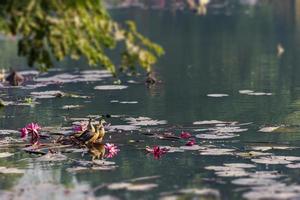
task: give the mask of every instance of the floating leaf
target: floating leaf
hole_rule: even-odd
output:
[[[1,152],[0,154],[0,158],[11,157],[9,156],[15,155],[13,153],[5,152]]]
[[[113,183],[108,185],[107,188],[111,190],[117,190],[128,189],[126,188],[132,184],[130,183],[124,182],[120,182],[118,183]]]
[[[222,97],[226,97],[230,95],[226,94],[207,94],[208,97],[215,97],[217,98]]]
[[[193,145],[191,146],[181,146],[180,149],[187,150],[198,150],[203,149],[205,148],[198,145]]]
[[[26,171],[22,170],[19,169],[15,168],[0,167],[0,175],[1,173],[4,174],[22,174]]]
[[[233,155],[233,154],[235,150],[233,149],[224,149],[210,148],[212,149],[200,150],[200,154],[203,155]]]
[[[192,123],[195,125],[209,125],[224,124],[234,124],[237,122],[228,121],[230,122],[225,121],[213,120],[206,120],[202,121],[196,121]]]
[[[281,127],[279,126],[276,126],[272,127],[264,127],[259,130],[261,132],[266,132],[266,133],[275,131],[277,129]]]
[[[258,92],[254,92],[250,93],[246,93],[246,95],[260,96],[271,96],[272,94],[272,93]]]
[[[139,102],[137,101],[121,101],[118,103],[123,104],[137,104]]]
[[[299,169],[300,167],[300,163],[295,163],[297,164],[289,164],[285,166],[288,168],[295,169]]]
[[[272,155],[272,153],[268,153],[256,151],[251,151],[247,152],[238,152],[237,155],[243,157],[251,157],[249,158],[253,157],[264,156]]]
[[[265,164],[290,164],[293,160],[292,158],[288,159],[287,157],[283,156],[272,156],[268,157],[261,157],[256,159],[252,159],[250,160],[256,163]]]
[[[110,127],[109,125],[109,130],[112,131],[122,130],[123,131],[132,131],[137,130],[141,127],[133,125],[111,125]]]
[[[10,130],[6,129],[8,130],[2,129],[4,130],[0,130],[0,135],[4,135],[17,134],[19,135],[19,131],[14,130]]]
[[[250,174],[250,177],[254,178],[269,179],[273,179],[280,178],[284,175],[281,174],[277,171],[257,171],[255,172]]]
[[[195,136],[196,138],[205,139],[219,140],[220,139],[228,139],[236,137],[240,136],[238,135],[240,134],[228,133],[211,133],[209,134],[198,134]]]
[[[125,119],[127,121],[128,121],[129,124],[137,126],[149,126],[160,125],[167,124],[167,121],[165,120],[154,120],[148,117],[140,117],[136,118],[130,117]]]
[[[241,168],[255,168],[256,166],[252,164],[242,163],[225,163],[224,165],[228,167]]]
[[[275,183],[276,183],[276,181],[272,179],[258,178],[239,178],[241,179],[236,179],[231,182],[234,184],[239,185],[250,186],[248,185],[256,186],[271,185]]]
[[[81,105],[65,105],[61,108],[64,109],[71,109],[84,107]]]
[[[95,86],[94,89],[99,90],[120,90],[128,88],[128,86],[122,85],[103,85],[99,86]]]
[[[147,191],[157,187],[159,186],[156,184],[150,183],[146,183],[148,184],[132,184],[128,186],[127,185],[127,190],[130,191]]]
[[[54,98],[58,96],[59,95],[63,95],[64,93],[60,91],[56,90],[53,90],[51,91],[34,92],[30,92],[32,93],[30,94],[36,98],[44,99],[45,98]]]
[[[239,93],[242,94],[246,94],[253,93],[255,91],[249,90],[239,90]]]

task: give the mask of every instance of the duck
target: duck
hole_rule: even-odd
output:
[[[98,122],[100,123],[96,125],[96,129],[89,121],[89,124],[87,130],[82,133],[78,138],[78,139],[86,144],[93,143],[97,142],[96,141],[100,142],[102,141],[105,134],[104,123],[106,123],[104,119],[102,119]]]
[[[98,136],[96,140],[99,142],[101,142],[103,139],[105,135],[105,131],[104,124],[105,123],[107,122],[103,119],[102,118],[99,122],[96,127],[97,127]]]
[[[92,140],[93,142],[95,136],[97,140],[99,134],[97,132],[95,128],[92,123],[92,119],[90,117],[89,122],[87,126],[87,129],[84,131],[77,134],[75,134],[75,137],[79,140],[85,143],[86,144]]]

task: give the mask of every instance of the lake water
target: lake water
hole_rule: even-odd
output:
[[[107,135],[107,141],[117,144],[121,150],[116,157],[108,160],[116,163],[117,167],[113,170],[70,171],[75,167],[74,160],[90,160],[90,156],[80,152],[62,153],[72,159],[58,162],[44,162],[34,159],[39,156],[28,154],[18,148],[1,147],[1,152],[12,152],[12,156],[0,159],[0,166],[13,167],[26,171],[21,174],[0,174],[0,195],[5,199],[20,197],[24,199],[81,199],[93,196],[111,199],[157,199],[161,198],[204,199],[249,199],[270,198],[295,199],[300,197],[299,163],[300,131],[300,79],[298,75],[300,71],[300,5],[295,1],[270,1],[253,6],[245,5],[228,9],[209,9],[207,15],[200,16],[188,11],[179,11],[132,8],[111,10],[112,16],[121,21],[129,19],[135,20],[141,32],[164,47],[166,54],[159,61],[154,70],[157,77],[161,82],[149,88],[144,84],[144,76],[130,77],[121,76],[122,84],[129,87],[121,90],[95,90],[95,86],[112,85],[115,79],[105,72],[101,71],[90,72],[84,61],[77,62],[69,61],[56,64],[58,70],[53,70],[38,77],[39,83],[45,83],[45,77],[67,83],[51,84],[34,89],[22,88],[1,88],[0,97],[7,101],[19,102],[33,92],[54,90],[88,96],[91,98],[38,98],[35,106],[10,105],[0,110],[0,129],[17,130],[33,120],[44,126],[71,127],[72,118],[84,118],[90,115],[110,114],[114,117],[106,119],[112,126],[121,125],[136,125],[127,118],[149,117],[154,120],[154,125],[146,125],[151,122],[148,118],[136,130],[110,131]],[[182,139],[164,140],[158,137],[167,132],[179,136],[182,131],[188,131],[195,137],[199,148],[177,152],[168,152],[158,160],[144,150],[146,146],[161,145],[175,147],[174,151],[183,150],[187,140]],[[3,39],[0,44],[3,53],[0,57],[0,64],[5,67],[12,66],[21,70],[27,69],[25,59],[16,58],[16,42]],[[105,185],[99,189],[95,189],[98,185],[133,181],[135,187],[126,187],[119,184],[118,189]],[[260,132],[260,128],[283,126],[273,132]],[[203,125],[203,120],[219,120],[224,122]],[[19,138],[17,133],[0,136],[2,140],[6,137]],[[284,53],[278,55],[277,45],[284,47]],[[156,175],[148,179],[136,181],[131,179]],[[82,107],[63,109],[67,105],[78,105]],[[232,163],[245,163],[250,165],[232,165]],[[79,77],[88,81],[73,81]]]

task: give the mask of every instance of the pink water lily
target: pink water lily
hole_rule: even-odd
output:
[[[183,139],[187,139],[193,136],[188,132],[182,132],[180,135],[181,138]]]
[[[26,130],[27,128],[28,132],[32,132],[33,133],[38,134],[38,131],[42,128],[36,123],[30,123],[26,126]]]
[[[33,145],[39,145],[39,139],[40,137],[39,132],[41,129],[41,127],[36,123],[31,123],[27,124],[25,128],[20,129],[22,139],[23,138],[24,138],[28,135],[29,135],[30,133],[31,137],[30,143]]]
[[[105,145],[105,149],[107,150],[107,154],[104,156],[107,158],[112,158],[117,155],[120,150],[115,144],[107,143]]]
[[[74,125],[73,128],[74,132],[82,132],[86,130],[87,130],[87,125],[86,124],[82,124],[80,125]]]
[[[196,140],[193,138],[191,139],[184,145],[188,146],[192,146],[196,144]]]
[[[152,148],[148,146],[146,147],[146,151],[153,154],[155,159],[159,159],[161,156],[162,155],[168,152],[170,150],[167,148],[163,147],[155,146]]]
[[[21,138],[23,138],[27,137],[28,133],[29,133],[27,129],[25,127],[21,129],[20,130],[21,134]]]

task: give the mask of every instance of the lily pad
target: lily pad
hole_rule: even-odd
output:
[[[228,133],[211,133],[209,134],[198,134],[194,137],[198,138],[203,139],[220,140],[223,139],[228,139],[236,137],[240,136],[238,135],[240,134]]]
[[[109,125],[109,130],[112,131],[122,130],[123,131],[132,131],[137,130],[141,127],[133,125],[111,125],[110,127]]]
[[[205,120],[203,121],[196,121],[192,123],[195,125],[208,125],[223,124],[233,124],[237,122],[227,121],[211,120]]]
[[[147,191],[159,186],[157,184],[149,183],[143,183],[137,184],[139,183],[133,183],[121,182],[119,183],[113,183],[107,186],[108,189],[113,190],[120,190],[137,191]]]
[[[196,150],[205,149],[205,147],[202,147],[198,145],[193,145],[191,146],[181,146],[180,149],[187,150]]]
[[[0,154],[0,158],[4,158],[9,157],[15,154],[7,152],[1,152]]]
[[[226,94],[207,94],[208,97],[213,97],[217,98],[222,97],[226,97],[230,95]]]
[[[251,90],[239,90],[239,93],[242,94],[246,94],[253,93],[255,91]]]
[[[26,171],[19,169],[15,168],[11,168],[3,167],[1,165],[0,170],[0,174],[22,174]]]
[[[241,168],[255,168],[256,166],[252,164],[242,163],[225,163],[224,165],[228,167]]]
[[[123,104],[137,104],[139,102],[137,101],[121,101],[118,103]]]
[[[283,177],[285,175],[278,173],[280,172],[274,171],[257,171],[255,172],[250,174],[250,177],[255,178],[270,179],[274,179]]]
[[[293,164],[289,164],[285,166],[288,168],[295,169],[299,169],[300,167],[300,163],[297,163]]]
[[[291,161],[299,160],[299,157],[285,156],[271,156],[267,157],[261,157],[256,159],[252,159],[250,160],[256,163],[265,164],[289,164],[293,162]]]
[[[210,148],[212,149],[200,150],[200,155],[233,155],[233,154],[235,150],[236,149],[226,149]]]
[[[236,179],[232,181],[233,184],[247,186],[258,186],[271,185],[278,182],[276,182],[276,181],[272,179],[258,178],[238,178],[240,179]]]
[[[61,108],[64,109],[71,109],[84,107],[81,105],[65,105]]]
[[[95,86],[94,89],[99,90],[120,90],[128,88],[128,86],[124,85],[103,85],[99,86]]]
[[[2,129],[4,130],[0,130],[0,135],[5,135],[16,134],[20,134],[20,132],[15,130],[8,130]]]
[[[167,124],[167,121],[165,120],[154,120],[148,117],[140,117],[136,118],[130,117],[125,119],[127,121],[128,121],[129,124],[137,126],[149,126],[160,125]]]
[[[54,98],[58,95],[60,94],[64,94],[63,92],[56,90],[51,90],[53,91],[49,91],[35,92],[30,92],[32,93],[30,94],[36,98],[40,99],[49,98]]]
[[[156,184],[150,183],[147,183],[143,184],[132,184],[128,186],[127,185],[127,190],[130,191],[148,191],[154,188],[158,187],[158,185]]]
[[[279,126],[275,126],[271,127],[264,127],[259,130],[261,132],[266,132],[267,133],[272,132],[281,127]]]

